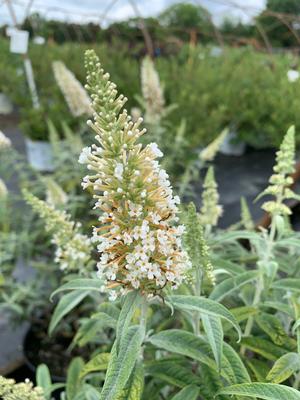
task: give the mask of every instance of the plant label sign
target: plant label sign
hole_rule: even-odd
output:
[[[17,29],[13,27],[10,26],[6,28],[6,35],[9,37],[13,36],[12,35]]]
[[[27,52],[28,47],[29,33],[28,31],[20,30],[14,30],[11,35],[10,44],[10,51],[11,53],[22,54],[26,54]]]

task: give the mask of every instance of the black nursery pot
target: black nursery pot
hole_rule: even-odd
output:
[[[46,364],[49,369],[53,382],[65,382],[67,374],[67,370],[73,358],[79,356],[88,361],[92,349],[88,346],[80,347],[76,346],[70,350],[70,346],[76,332],[76,327],[70,320],[65,325],[65,329],[60,329],[50,336],[48,334],[48,328],[51,316],[51,312],[48,312],[36,319],[27,332],[23,343],[23,347],[25,362],[29,369],[35,374],[38,366],[41,364]]]
[[[44,348],[46,344],[43,343],[43,338],[36,334],[34,327],[33,325],[28,331],[24,339],[23,347],[25,364],[29,369],[32,373],[35,376],[38,365],[42,364],[42,363],[47,365],[50,371],[51,377],[53,382],[65,382],[65,374],[61,373],[56,373],[60,370],[54,371],[56,370],[55,365],[53,368],[52,362],[49,363],[49,359],[54,352],[56,347],[55,342],[53,342],[53,346],[48,347],[48,351]]]

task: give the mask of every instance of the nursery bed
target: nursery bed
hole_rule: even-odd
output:
[[[275,157],[275,150],[255,150],[249,148],[243,156],[230,156],[219,154],[214,161],[216,179],[218,183],[220,196],[220,202],[223,206],[224,212],[219,224],[224,229],[240,220],[240,197],[243,196],[246,198],[254,220],[257,221],[263,216],[263,212],[260,207],[262,202],[253,203],[256,196],[266,187],[269,176],[271,175]],[[27,327],[23,326],[17,329],[9,326],[5,318],[0,318],[0,373],[5,374],[9,373],[20,366],[23,361],[21,346]],[[4,132],[11,140],[15,148],[24,155],[25,149],[24,137],[20,131],[16,126],[16,120],[12,118],[1,127]],[[200,180],[194,184],[197,195],[195,200],[199,207],[201,203],[201,187],[202,183]],[[10,190],[18,190],[17,182],[14,180],[8,184]],[[299,221],[295,215],[296,226],[299,228]]]

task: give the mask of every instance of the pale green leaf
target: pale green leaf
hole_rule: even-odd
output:
[[[255,353],[259,354],[266,358],[268,360],[274,361],[286,353],[286,350],[281,347],[276,345],[269,341],[268,340],[256,337],[245,337],[247,338],[243,338],[241,343],[243,347],[247,348]]]
[[[249,383],[245,384],[242,384],[226,387],[217,393],[217,395],[221,394],[225,394],[239,396],[247,396],[253,398],[258,398],[262,400],[300,400],[300,392],[297,390],[287,386],[277,384],[265,383]]]
[[[76,394],[80,391],[81,384],[80,377],[80,373],[84,365],[83,359],[79,357],[75,357],[72,361],[68,369],[66,387],[67,399],[70,400],[74,399]]]
[[[277,360],[270,371],[267,376],[267,380],[276,383],[280,383],[288,379],[291,375],[300,370],[300,357],[298,353],[292,353],[292,352],[284,355]]]
[[[50,399],[50,387],[51,389],[52,384],[50,372],[48,368],[45,364],[42,364],[38,366],[36,373],[36,378],[37,386],[41,387],[43,390],[45,394],[45,396],[47,400]],[[49,393],[49,394],[46,395],[46,393]]]
[[[95,278],[93,279],[86,278],[82,279],[75,279],[68,282],[61,286],[52,293],[50,299],[52,299],[57,293],[68,290],[82,290],[95,291],[100,293],[100,289],[103,285],[103,282],[99,279]]]
[[[104,384],[101,394],[101,400],[115,400],[125,386],[130,376],[135,365],[136,360],[139,356],[142,342],[144,337],[144,332],[142,328],[138,326],[130,326],[120,338],[119,351],[117,354],[116,345],[116,341],[112,349],[110,361],[108,367]]]
[[[233,315],[223,305],[216,302],[210,299],[205,298],[196,296],[191,296],[177,295],[168,297],[168,299],[174,307],[187,311],[195,311],[224,319],[231,323],[238,333],[241,338],[241,330],[238,323]]]
[[[260,305],[263,307],[272,308],[288,315],[292,318],[294,318],[294,313],[292,309],[288,304],[277,301],[266,301]]]
[[[169,359],[158,360],[146,363],[146,373],[151,376],[160,380],[166,382],[171,385],[182,388],[188,385],[193,384],[197,384],[199,378],[195,376],[191,370],[190,366],[184,359],[180,360],[173,358],[167,358]]]
[[[242,231],[231,231],[223,232],[221,233],[216,236],[214,242],[217,243],[221,242],[222,243],[230,241],[234,241],[234,242],[241,239],[256,240],[261,240],[261,237],[255,232],[251,232],[244,230],[240,230]]]
[[[237,276],[231,277],[226,279],[217,285],[215,287],[211,293],[209,297],[211,299],[216,301],[220,301],[226,297],[232,294],[238,289],[242,287],[244,285],[251,282],[255,279],[256,279],[258,275],[258,271],[248,271]]]
[[[216,362],[219,370],[221,369],[221,364],[223,349],[223,330],[220,318],[216,317],[210,315],[202,314],[201,318],[203,325],[207,338],[212,350]]]
[[[82,378],[91,372],[102,371],[106,370],[108,366],[110,358],[110,353],[102,353],[98,354],[94,357],[88,362],[84,365],[80,373],[80,378]]]
[[[235,384],[242,383],[251,382],[251,380],[247,370],[242,361],[240,357],[232,347],[228,343],[224,342],[223,350],[222,367],[223,370],[230,379],[230,383]]]
[[[139,293],[136,289],[136,291],[132,291],[127,294],[118,319],[116,331],[117,343],[117,348],[118,346],[119,340],[120,340],[128,328],[129,326],[134,313],[141,300],[141,298]]]
[[[88,295],[89,295],[89,291],[83,291],[79,290],[81,291],[74,291],[63,296],[58,303],[56,307],[52,316],[51,321],[49,325],[49,335],[51,335],[53,331],[62,318],[67,314],[74,308]]]
[[[272,283],[272,288],[276,289],[280,289],[288,291],[300,292],[300,279],[294,278],[284,278],[286,279],[281,279]]]
[[[73,340],[74,342],[79,344],[79,346],[83,346],[88,343],[92,341],[94,338],[98,336],[99,332],[103,331],[106,328],[115,328],[116,324],[116,321],[106,314],[102,313],[101,319],[85,319],[80,322],[82,322]]]
[[[140,400],[143,392],[144,386],[144,370],[141,362],[137,362],[135,367],[125,387],[120,394],[120,395],[117,396],[115,400]]]
[[[194,385],[191,385],[184,388],[173,397],[172,398],[171,400],[197,400],[199,392],[199,387],[198,387]]]
[[[181,330],[172,329],[160,332],[150,337],[148,340],[155,346],[174,353],[183,355],[206,365],[216,371],[217,370],[217,366],[213,358],[213,354],[209,343],[201,337],[194,335],[193,333]],[[230,346],[225,343],[224,342],[223,355],[221,362],[222,368],[219,375],[223,376],[229,383],[237,383],[249,381],[249,376],[239,357]]]
[[[197,336],[192,333],[186,331],[174,329],[169,330],[160,332],[150,337],[148,340],[151,343],[155,346],[177,354],[180,354],[201,362],[209,366],[214,369],[216,369],[216,364],[212,357],[213,357],[209,344],[203,339]]]

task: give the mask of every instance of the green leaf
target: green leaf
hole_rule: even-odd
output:
[[[100,400],[100,392],[98,392],[95,388],[90,385],[86,385],[88,387],[86,388],[85,388],[84,392],[86,399],[84,400]]]
[[[213,358],[213,354],[210,347],[209,343],[201,337],[194,335],[193,333],[181,330],[171,329],[151,336],[148,340],[150,342],[156,347],[191,358],[205,364],[213,370],[217,371],[217,366]],[[249,381],[249,376],[239,357],[231,347],[224,342],[223,352],[223,356],[221,361],[222,369],[219,373],[230,383],[237,383]],[[194,382],[188,382],[191,384]]]
[[[191,385],[184,388],[173,397],[172,396],[172,400],[197,400],[199,392],[199,387],[198,387],[194,385]]]
[[[116,325],[116,321],[106,314],[104,312],[101,319],[87,319],[80,321],[82,322],[73,340],[76,344],[77,342],[79,346],[83,346],[92,341],[96,337],[98,336],[99,332],[103,331],[103,329],[108,328],[114,328]]]
[[[201,362],[209,366],[214,369],[216,369],[216,364],[212,358],[212,353],[209,344],[203,339],[197,336],[192,333],[181,330],[172,329],[160,332],[150,337],[148,341],[158,348],[161,348],[174,353],[180,354]]]
[[[50,399],[50,393],[51,395],[50,389],[52,385],[51,377],[50,372],[48,368],[45,364],[42,364],[38,366],[36,373],[36,378],[37,386],[41,387],[43,389],[45,396],[47,400]]]
[[[212,300],[201,297],[193,296],[176,295],[168,297],[168,299],[174,307],[187,311],[195,311],[224,319],[231,323],[238,333],[240,339],[241,337],[241,330],[238,323],[233,315],[222,305]]]
[[[300,369],[300,357],[298,353],[292,353],[292,352],[284,355],[277,360],[270,371],[267,376],[267,380],[276,383],[280,383],[284,381],[289,378],[289,377]]]
[[[237,276],[231,277],[226,279],[217,285],[215,287],[211,293],[209,297],[211,300],[220,301],[233,293],[244,285],[251,282],[255,279],[256,279],[258,275],[258,271],[248,271]]]
[[[63,296],[60,300],[56,307],[52,316],[51,321],[49,325],[49,335],[51,335],[53,331],[62,318],[67,314],[81,302],[89,293],[89,291],[74,291]]]
[[[285,344],[287,345],[290,340],[289,336],[286,333],[281,323],[277,317],[273,315],[266,313],[263,312],[261,313],[255,317],[255,321],[258,325],[271,339],[275,344],[281,346],[286,347]],[[295,346],[296,348],[296,344],[295,342]]]
[[[286,238],[275,242],[276,247],[281,247],[285,248],[290,247],[295,248],[299,247],[298,248],[300,247],[299,235],[297,238],[293,237]]]
[[[132,291],[127,294],[118,319],[116,331],[117,343],[117,348],[119,342],[124,334],[128,328],[132,319],[134,313],[141,300],[140,293],[136,290]]]
[[[242,231],[228,231],[224,233],[218,234],[215,238],[214,243],[223,243],[226,241],[234,241],[242,239],[255,240],[261,240],[261,237],[255,232],[251,232],[244,230],[240,230]]]
[[[294,313],[292,309],[288,304],[279,302],[280,301],[267,301],[263,303],[262,302],[261,307],[263,307],[272,308],[288,315],[292,318],[294,318]]]
[[[245,360],[246,364],[252,372],[254,376],[256,381],[261,382],[266,382],[266,377],[269,371],[269,367],[267,362],[264,362],[255,358],[253,358]]]
[[[274,361],[286,353],[286,350],[281,347],[275,345],[271,342],[267,340],[256,337],[246,337],[248,338],[243,338],[241,342],[241,345],[250,350],[264,357],[268,360]]]
[[[231,308],[231,310],[230,310],[232,314],[236,319],[239,323],[247,319],[251,316],[253,316],[257,314],[258,313],[258,309],[256,307],[248,306],[243,306],[241,307]],[[225,333],[226,332],[230,329],[231,329],[231,324],[230,324],[226,321],[224,321],[223,325],[223,329]]]
[[[159,360],[146,363],[146,373],[171,385],[182,388],[188,385],[193,384],[197,384],[199,378],[195,376],[191,370],[190,365],[183,359],[169,358],[167,359]]]
[[[144,335],[144,330],[138,326],[130,326],[123,334],[120,339],[118,355],[116,347],[117,347],[116,340],[113,346],[104,384],[101,394],[100,400],[114,400],[125,386],[130,376],[135,365],[136,360],[139,356]]]
[[[96,311],[101,312],[103,312],[111,317],[117,321],[119,317],[120,311],[120,309],[115,305],[111,303],[105,302],[99,305]],[[96,314],[94,314],[92,315],[92,319],[94,315],[96,316]]]
[[[235,384],[249,382],[251,382],[251,380],[247,370],[238,354],[236,352],[229,344],[225,343],[224,342],[223,351],[222,368],[226,374],[229,378],[230,383]]]
[[[297,330],[300,326],[300,319],[297,319],[293,325],[292,330],[293,334],[295,334]]]
[[[219,391],[216,395],[225,394],[239,396],[245,396],[258,398],[264,400],[300,400],[300,392],[297,390],[283,385],[267,383],[248,383],[246,384],[242,384],[226,387]]]
[[[92,279],[84,278],[86,279],[75,279],[68,282],[61,286],[52,293],[50,299],[52,299],[57,293],[68,290],[81,290],[96,291],[100,293],[100,289],[103,285],[103,283],[100,279],[96,278]]]
[[[300,279],[294,278],[288,278],[284,279],[281,279],[277,281],[273,282],[272,286],[271,287],[275,289],[280,289],[288,291],[300,292]]]
[[[140,400],[143,392],[144,386],[144,370],[142,364],[141,362],[137,363],[125,387],[122,391],[121,394],[116,397],[116,400]]]
[[[221,364],[223,349],[223,330],[220,318],[209,315],[202,314],[201,318],[203,325],[207,338],[212,350],[216,362],[219,370],[221,369]]]
[[[74,399],[76,394],[80,391],[81,384],[80,377],[80,373],[84,365],[83,359],[79,357],[75,357],[72,361],[68,369],[66,387],[67,399],[70,400]]]
[[[224,383],[222,378],[220,380],[220,375],[217,371],[212,369],[207,366],[202,364],[200,370],[199,368],[200,377],[199,381],[197,384],[200,388],[200,392],[203,399],[208,400],[214,400],[216,392],[222,388]],[[223,400],[226,398],[222,395],[221,400]]]
[[[110,353],[100,353],[94,357],[88,362],[84,365],[80,373],[80,378],[82,378],[88,374],[92,372],[99,371],[107,370],[110,358]]]

